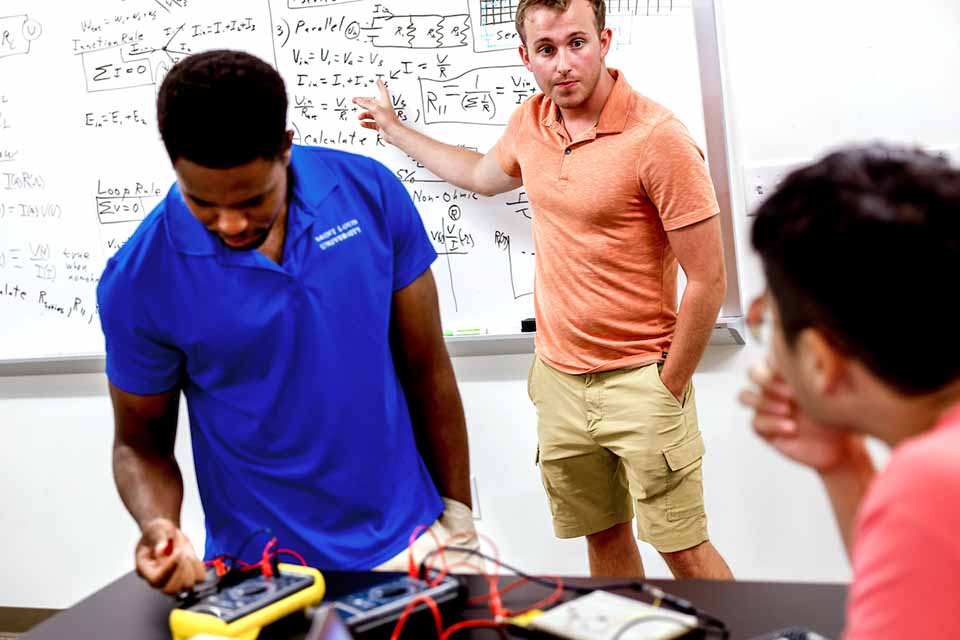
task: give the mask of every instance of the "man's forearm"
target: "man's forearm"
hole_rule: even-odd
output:
[[[485,195],[494,195],[485,192],[482,185],[478,183],[475,177],[476,167],[483,157],[481,153],[460,147],[443,143],[402,124],[397,124],[382,133],[385,139],[414,159],[440,178],[459,187]]]
[[[418,448],[439,492],[444,496],[472,506],[470,483],[469,448],[464,413],[454,373],[448,359],[418,373],[424,374],[407,376],[404,386]]]
[[[819,472],[830,500],[835,517],[843,539],[848,558],[852,558],[853,542],[856,516],[861,504],[876,473],[875,467],[862,437],[850,436],[848,446],[849,452],[843,462],[827,470],[823,470]]]
[[[113,464],[114,478],[122,501],[131,515],[142,529],[146,523],[156,518],[165,518],[179,526],[183,492],[182,476],[178,465],[172,456],[144,455],[127,445],[115,445],[113,452]]]
[[[671,390],[682,395],[682,390],[693,374],[709,341],[725,296],[725,283],[689,281],[685,287],[678,314],[674,336],[661,376],[665,384],[674,383],[680,388]]]

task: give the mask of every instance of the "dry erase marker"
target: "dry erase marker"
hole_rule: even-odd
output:
[[[452,337],[463,336],[475,336],[487,334],[488,332],[487,330],[478,328],[473,328],[469,329],[458,329],[450,331],[444,331],[444,336]]]

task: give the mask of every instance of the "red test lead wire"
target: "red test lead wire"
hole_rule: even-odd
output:
[[[271,560],[271,549],[278,544],[278,539],[274,536],[266,545],[263,550],[259,565],[263,576],[267,578],[273,577],[274,569]]]
[[[289,555],[297,559],[299,563],[303,566],[308,566],[306,561],[302,555],[295,551],[291,549],[287,548],[278,548],[275,553],[277,555],[284,554]]]
[[[443,631],[442,620],[437,603],[431,597],[422,595],[416,597],[407,604],[400,617],[391,635],[390,640],[399,640],[403,628],[417,604],[424,603],[428,606],[433,616],[438,639],[443,636]]]

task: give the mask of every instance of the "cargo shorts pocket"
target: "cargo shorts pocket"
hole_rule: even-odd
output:
[[[664,364],[661,362],[650,368],[657,373],[654,374],[655,380],[655,384],[658,389],[672,408],[682,410],[686,408],[688,399],[692,388],[692,380],[688,381],[679,400],[674,396],[673,392],[668,389],[660,376]]]
[[[665,449],[662,452],[669,470],[668,485],[666,496],[666,516],[669,521],[677,521],[705,514],[702,483],[702,459],[705,453],[705,446],[701,435],[698,431],[694,436],[681,443]]]

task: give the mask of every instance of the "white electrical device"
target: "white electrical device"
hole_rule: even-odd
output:
[[[691,615],[683,614],[604,591],[596,591],[561,604],[529,620],[526,629],[566,640],[657,640],[668,640],[680,637],[699,626],[697,618]]]

